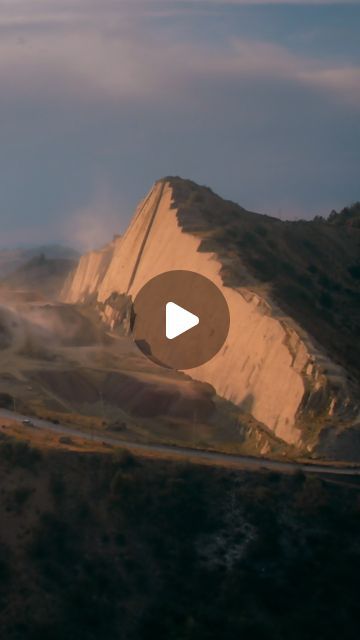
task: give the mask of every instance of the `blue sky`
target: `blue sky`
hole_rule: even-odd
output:
[[[60,240],[86,249],[103,243],[115,232],[123,231],[136,205],[156,179],[169,174],[180,175],[211,186],[216,191],[250,209],[287,218],[306,217],[323,214],[359,199],[360,133],[360,48],[359,43],[360,3],[292,2],[245,3],[241,1],[109,0],[0,0],[0,186],[1,246]]]

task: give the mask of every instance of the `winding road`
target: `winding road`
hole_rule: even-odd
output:
[[[24,429],[34,428],[47,430],[55,433],[60,436],[77,437],[87,441],[108,445],[112,447],[121,447],[140,455],[153,455],[158,457],[202,462],[210,465],[253,470],[270,470],[280,472],[294,472],[298,471],[326,475],[349,476],[360,476],[360,466],[355,465],[341,466],[329,464],[300,463],[248,456],[193,449],[184,447],[161,444],[151,444],[137,443],[102,434],[90,433],[41,419],[27,416],[0,408],[0,418],[8,419],[21,422],[28,420],[32,423],[28,426],[24,425]]]

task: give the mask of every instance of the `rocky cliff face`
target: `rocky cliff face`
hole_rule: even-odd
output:
[[[189,372],[193,378],[211,383],[220,395],[239,405],[274,432],[276,436],[290,444],[298,444],[303,436],[302,426],[305,419],[323,419],[335,414],[356,411],[351,403],[342,369],[334,364],[313,344],[310,336],[298,327],[295,321],[283,314],[267,292],[241,263],[241,255],[223,254],[216,241],[216,229],[221,227],[221,201],[219,197],[219,219],[215,216],[212,225],[196,203],[196,194],[189,198],[189,209],[179,204],[176,195],[179,189],[179,180],[165,179],[156,183],[137,210],[126,234],[101,251],[88,254],[81,259],[78,267],[64,289],[63,297],[66,302],[83,302],[91,296],[96,298],[104,319],[113,328],[124,319],[124,310],[119,300],[133,299],[141,287],[152,277],[171,269],[188,269],[202,274],[212,280],[222,291],[229,305],[231,322],[228,338],[222,350],[209,362]]]
[[[116,236],[113,241],[98,251],[92,251],[82,256],[74,272],[70,274],[66,281],[62,292],[62,296],[66,301],[75,303],[88,301],[90,297],[96,297],[97,293],[111,262],[116,244],[120,242],[121,238]]]

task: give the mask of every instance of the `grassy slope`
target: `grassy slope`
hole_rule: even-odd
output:
[[[0,619],[3,639],[108,640],[197,640],[245,638],[273,640],[315,638],[358,638],[358,577],[360,569],[360,551],[357,534],[360,516],[358,490],[299,476],[240,473],[174,464],[136,460],[127,454],[108,456],[54,451],[41,454],[18,443],[5,439],[0,442],[0,514],[2,523],[0,550]]]
[[[246,211],[235,203],[223,200],[209,189],[188,181],[172,178],[176,206],[180,209],[179,218],[184,228],[196,233],[203,238],[202,249],[217,252],[223,259],[223,281],[236,285],[248,284],[244,275],[244,265],[256,280],[264,286],[278,302],[283,311],[291,316],[322,345],[332,358],[339,362],[359,381],[360,375],[360,236],[358,204],[340,214],[333,214],[328,222],[318,218],[313,221],[284,222],[271,217]]]

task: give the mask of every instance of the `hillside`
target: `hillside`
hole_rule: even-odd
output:
[[[57,298],[62,288],[69,273],[73,270],[77,263],[77,260],[66,258],[47,258],[45,254],[41,254],[32,258],[12,271],[0,280],[0,287],[11,290],[26,291],[28,292],[33,291],[44,296],[52,299]]]
[[[36,247],[20,248],[0,248],[0,278],[4,277],[11,273],[34,258],[38,257],[42,255],[48,259],[71,260],[77,260],[79,257],[79,253],[74,249],[55,244],[53,245],[44,245]]]
[[[359,501],[356,480],[352,479],[349,486],[308,476],[261,472],[254,474],[136,458],[121,450],[106,454],[34,449],[24,442],[12,440],[2,432],[0,442],[1,519],[0,552],[0,612],[2,637],[8,640],[154,640],[208,640],[221,637],[227,640],[239,637],[273,640],[302,640],[310,636],[323,640],[358,638],[358,580],[360,561],[358,539]]]
[[[199,248],[200,251],[213,251],[224,258],[222,273],[223,281],[237,287],[247,283],[242,267],[244,265],[257,282],[252,285],[263,283],[282,309],[295,319],[332,357],[343,365],[360,381],[360,232],[356,222],[359,218],[358,204],[337,214],[332,213],[327,221],[317,218],[313,221],[284,222],[275,218],[246,211],[234,203],[224,201],[207,189],[181,180],[173,180],[174,197],[179,211],[178,217],[185,231],[194,231],[192,221],[195,210],[201,213],[201,221],[197,218],[196,233],[206,235]]]
[[[343,208],[340,212],[332,211],[328,218],[327,222],[333,225],[338,226],[346,226],[354,228],[360,228],[360,202],[355,202],[351,206]]]
[[[25,301],[23,296],[16,302],[14,292],[8,292],[6,298],[0,290],[0,407],[10,408],[29,416],[37,416],[83,429],[92,434],[97,433],[100,438],[110,434],[128,441],[162,443],[232,452],[281,454],[285,447],[250,416],[239,412],[233,405],[218,397],[210,385],[196,381],[182,373],[157,367],[149,360],[142,358],[131,339],[112,334],[91,309],[74,305],[38,300]]]
[[[94,286],[94,272],[99,261],[98,252],[85,255],[63,291],[63,300],[74,303],[95,302],[105,322],[113,328],[123,326],[124,312],[121,300],[133,298],[144,283],[158,273],[173,269],[189,269],[207,276],[222,289],[229,305],[232,321],[226,346],[209,363],[191,371],[192,377],[211,383],[219,394],[247,411],[286,442],[313,448],[318,442],[319,434],[325,426],[344,429],[356,422],[358,411],[355,391],[359,381],[359,281],[355,272],[359,257],[359,230],[343,225],[339,228],[329,222],[287,222],[248,211],[232,202],[223,200],[209,189],[179,178],[167,178],[158,182],[140,204],[126,233],[106,250],[101,259],[101,275]]]

